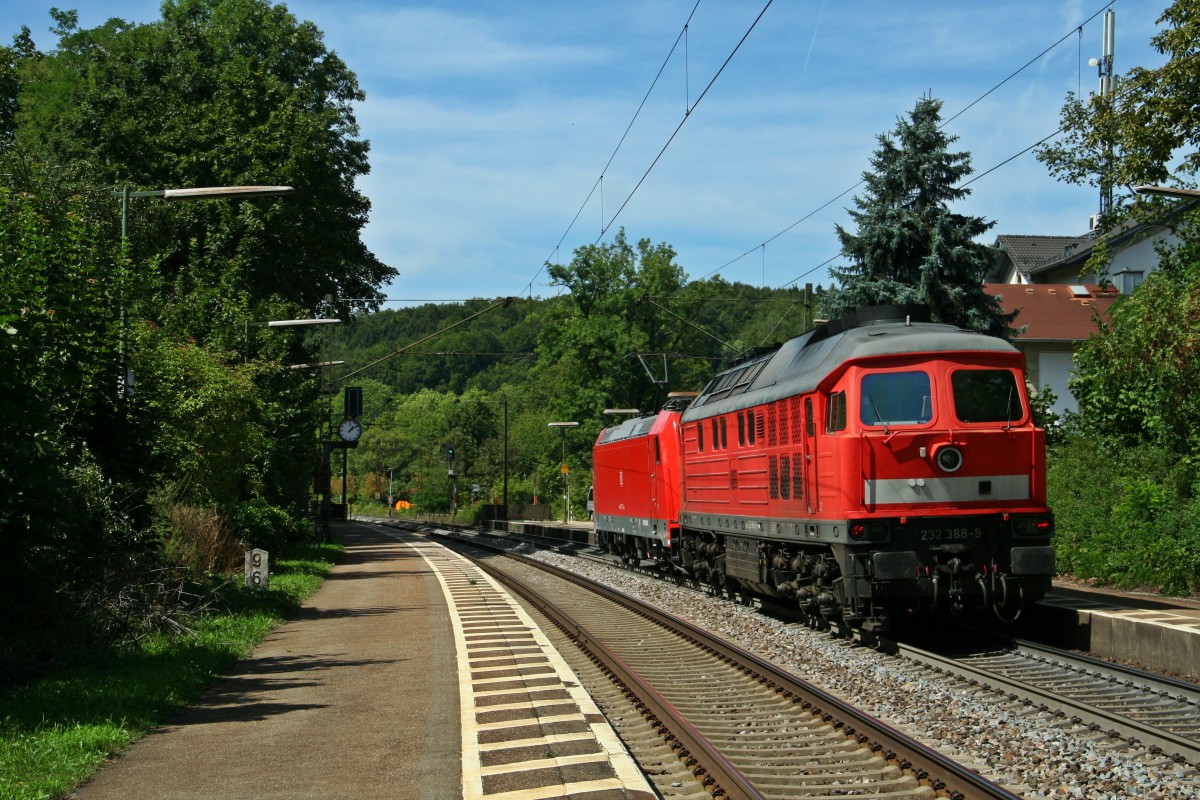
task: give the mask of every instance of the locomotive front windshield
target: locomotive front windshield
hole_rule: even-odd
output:
[[[869,374],[863,377],[861,387],[860,417],[862,424],[876,426],[905,425],[916,425],[928,423],[933,417],[929,374],[919,371]]]
[[[958,419],[965,423],[1004,422],[1010,423],[1023,418],[1024,409],[1014,374],[1007,370],[957,370],[951,376],[955,413]]]

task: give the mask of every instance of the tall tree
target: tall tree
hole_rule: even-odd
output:
[[[611,243],[578,247],[570,265],[547,265],[552,284],[570,289],[572,304],[554,308],[562,315],[550,323],[539,340],[540,366],[549,373],[557,373],[577,386],[558,411],[574,416],[597,417],[605,405],[652,407],[657,393],[654,383],[635,355],[640,352],[670,350],[674,345],[681,325],[643,300],[647,297],[677,294],[686,282],[683,270],[674,262],[675,251],[665,243],[654,245],[646,238],[631,246],[622,228]]]
[[[1004,315],[997,300],[983,292],[983,276],[992,259],[992,249],[973,240],[992,228],[994,222],[952,212],[949,205],[971,193],[957,184],[971,172],[969,152],[950,153],[947,148],[958,139],[939,130],[942,102],[931,98],[921,98],[907,119],[899,119],[893,135],[880,134],[879,147],[871,159],[872,169],[864,173],[865,196],[855,196],[856,209],[849,212],[858,229],[854,234],[837,225],[843,251],[853,264],[831,272],[841,285],[825,294],[821,307],[832,318],[866,305],[919,303],[930,307],[934,320],[959,325],[997,336],[1007,336],[1014,315]]]
[[[73,12],[52,11],[60,38],[55,51],[22,58],[16,117],[17,145],[53,163],[89,162],[109,187],[162,188],[267,184],[294,186],[297,192],[287,198],[171,204],[135,200],[128,209],[132,255],[157,262],[157,283],[144,289],[147,316],[168,307],[172,323],[202,337],[213,324],[227,328],[254,305],[273,297],[313,311],[327,298],[369,298],[364,302],[340,301],[338,310],[377,305],[380,285],[397,273],[368,251],[360,236],[370,203],[355,187],[356,178],[368,172],[368,143],[361,139],[351,104],[365,99],[353,74],[336,54],[325,49],[320,30],[268,0],[165,0],[160,21],[136,26],[115,18],[92,30],[79,29]]]

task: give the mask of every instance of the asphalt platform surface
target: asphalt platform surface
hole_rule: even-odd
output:
[[[335,526],[347,552],[318,593],[308,600],[296,618],[281,625],[219,685],[108,764],[72,796],[86,800],[145,798],[213,800],[224,798],[452,798],[462,796],[455,653],[443,592],[419,555],[386,535],[349,522]]]

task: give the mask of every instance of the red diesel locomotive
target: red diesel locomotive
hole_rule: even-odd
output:
[[[879,632],[915,618],[982,608],[1008,622],[1045,593],[1054,574],[1053,519],[1045,498],[1045,433],[1033,424],[1023,374],[1023,356],[1006,341],[947,325],[916,321],[917,308],[865,309],[744,360],[716,376],[697,397],[672,399],[657,415],[630,420],[602,432],[594,446],[596,542],[631,561],[654,560],[665,569],[684,572],[719,589],[746,591],[796,601],[812,620]]]

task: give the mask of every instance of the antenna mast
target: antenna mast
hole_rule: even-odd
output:
[[[1102,56],[1094,65],[1098,66],[1099,80],[1099,99],[1106,100],[1112,97],[1115,86],[1115,79],[1113,75],[1113,66],[1115,47],[1115,13],[1111,7],[1105,12],[1103,20],[1102,49]],[[1113,156],[1112,146],[1109,142],[1106,147],[1104,170],[1100,180],[1100,205],[1099,210],[1101,218],[1109,214],[1112,208],[1113,196],[1112,180],[1110,174]]]

